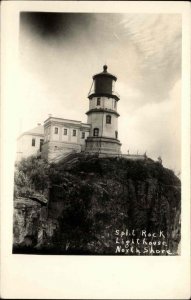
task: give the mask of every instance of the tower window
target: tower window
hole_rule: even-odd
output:
[[[76,130],[73,130],[73,136],[76,136]]]
[[[106,124],[111,124],[111,117],[112,116],[108,115],[106,117]]]
[[[86,138],[85,137],[85,132],[82,132],[82,139]]]
[[[97,98],[97,106],[99,106],[101,102],[101,99],[99,98]]]
[[[32,138],[32,146],[35,147],[35,138]]]
[[[99,136],[99,129],[98,128],[94,128],[93,135],[94,136]]]
[[[56,134],[58,134],[58,128],[56,126],[54,132]]]
[[[116,101],[114,101],[114,108],[116,108]]]
[[[118,136],[118,131],[115,131],[115,137],[117,140]]]
[[[68,129],[64,128],[64,135],[67,135],[67,130]]]

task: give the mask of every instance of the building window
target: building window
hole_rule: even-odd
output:
[[[73,130],[73,136],[76,136],[76,130]]]
[[[94,136],[99,136],[99,129],[98,128],[94,128],[93,135]]]
[[[115,137],[117,140],[118,136],[118,131],[115,131]]]
[[[114,99],[114,108],[116,108],[116,101]]]
[[[99,106],[101,102],[101,98],[97,98],[97,106]]]
[[[32,138],[32,146],[35,147],[35,138]]]
[[[82,132],[82,139],[86,138],[85,137],[85,132]]]
[[[106,117],[106,124],[111,124],[111,117],[112,116],[108,115]]]
[[[64,129],[64,135],[67,135],[67,129]]]
[[[58,134],[58,128],[56,126],[55,129],[54,133],[57,134]]]
[[[42,151],[42,147],[44,140],[42,139],[40,139],[40,153]]]

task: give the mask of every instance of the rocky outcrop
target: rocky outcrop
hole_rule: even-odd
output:
[[[74,254],[145,255],[175,255],[179,254],[181,199],[180,181],[172,171],[165,168],[160,164],[148,159],[141,161],[132,161],[122,158],[101,158],[94,156],[88,156],[78,154],[70,159],[51,166],[49,170],[49,178],[51,185],[48,205],[38,203],[34,200],[24,199],[15,199],[14,228],[14,243],[13,252],[18,253],[33,253]]]
[[[28,253],[26,252],[32,253],[38,252],[38,249],[42,249],[45,243],[47,247],[51,247],[52,238],[54,234],[54,230],[56,230],[58,225],[58,221],[48,218],[47,206],[43,204],[44,203],[33,199],[34,200],[27,198],[21,197],[14,200],[14,218],[13,235],[14,239],[13,244],[13,248],[15,252]]]

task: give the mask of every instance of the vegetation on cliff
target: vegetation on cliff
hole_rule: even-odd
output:
[[[23,158],[20,162],[17,163],[15,167],[14,184],[14,198],[15,198],[22,196],[28,197],[27,196],[32,194],[35,192],[39,192],[44,194],[47,195],[49,178],[49,165],[46,160],[37,158],[35,156],[31,156],[27,158]]]
[[[40,221],[36,223],[35,238],[36,243],[29,243],[30,247],[25,245],[25,237],[14,239],[23,243],[15,242],[14,247],[15,251],[24,251],[40,253],[83,254],[123,254],[122,248],[126,250],[125,254],[132,255],[148,255],[150,250],[143,252],[147,245],[141,242],[145,236],[145,243],[152,242],[147,248],[156,250],[150,254],[167,255],[165,249],[169,249],[170,253],[177,254],[180,237],[180,222],[181,202],[180,181],[171,170],[165,168],[160,164],[149,159],[133,161],[121,157],[111,158],[103,158],[90,155],[76,154],[56,164],[49,164],[41,159],[31,158],[21,162],[17,167],[15,179],[15,197],[22,196],[29,186],[31,189],[48,195],[48,187],[50,187],[49,200],[46,214],[38,216]],[[26,224],[33,221],[29,212],[26,218]],[[135,242],[137,250],[126,252],[132,245],[135,249]],[[17,219],[18,209],[18,204],[15,208],[15,220]],[[31,234],[24,231],[24,235],[29,239]],[[163,241],[162,242],[153,246],[153,242]],[[125,248],[123,242],[130,244]],[[151,233],[156,235],[147,236]],[[50,230],[51,226],[55,230]],[[146,236],[142,233],[146,231]]]

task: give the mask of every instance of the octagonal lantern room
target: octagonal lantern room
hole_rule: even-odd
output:
[[[93,76],[93,82],[92,87],[88,96],[89,99],[96,96],[106,96],[115,98],[118,102],[119,98],[119,96],[115,91],[115,83],[117,79],[117,77],[116,76],[112,74],[107,72],[107,65],[104,65],[103,68],[103,72],[97,74]]]

